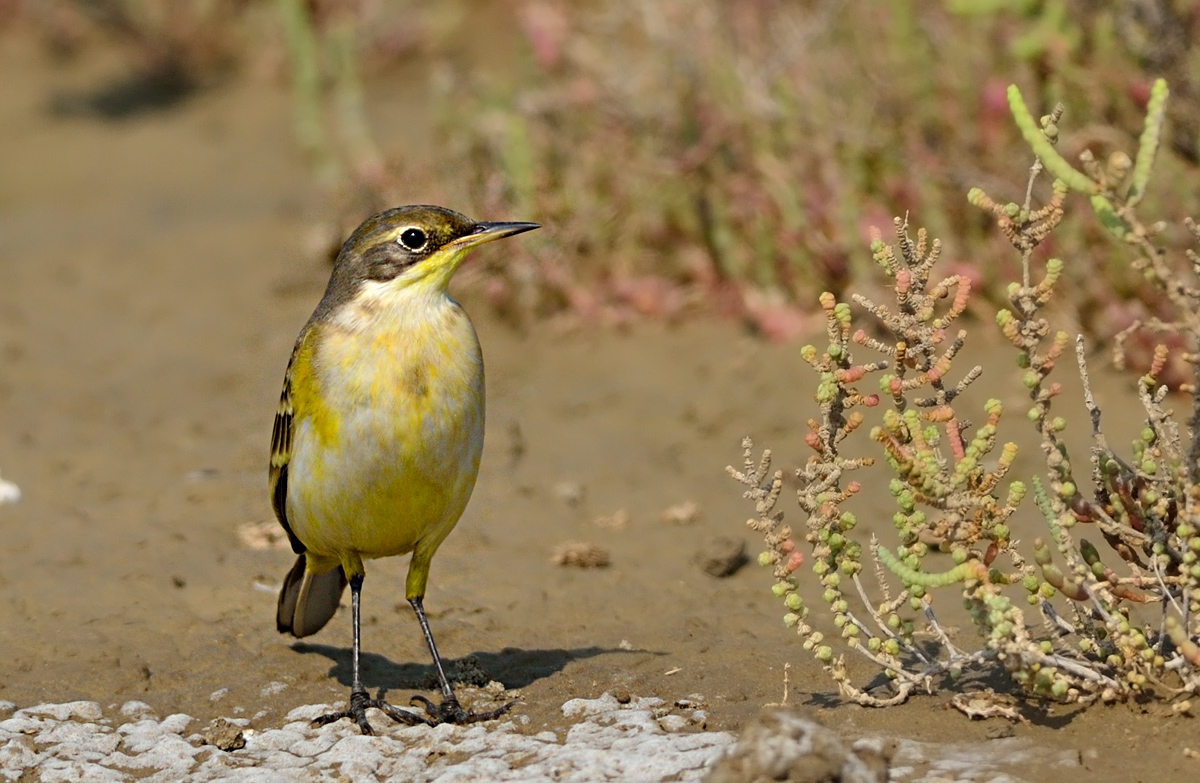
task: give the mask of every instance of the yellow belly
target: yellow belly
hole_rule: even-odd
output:
[[[457,522],[467,504],[477,476],[483,443],[484,393],[482,358],[474,331],[462,309],[443,296],[443,301],[408,303],[383,316],[373,309],[371,318],[348,316],[341,321],[316,326],[325,331],[295,358],[294,379],[303,373],[313,384],[295,383],[316,393],[293,393],[295,416],[286,506],[292,530],[311,552],[352,567],[362,559],[398,555],[420,548],[430,556]]]

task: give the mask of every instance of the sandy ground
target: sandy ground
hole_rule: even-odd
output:
[[[279,383],[293,339],[323,290],[327,270],[302,252],[316,202],[290,138],[288,99],[280,86],[246,79],[201,94],[175,109],[122,122],[52,118],[44,108],[54,91],[92,83],[119,64],[100,55],[56,66],[19,38],[0,39],[0,470],[21,486],[24,500],[0,511],[0,697],[21,706],[85,698],[112,706],[138,698],[161,714],[242,715],[269,729],[297,705],[344,699],[350,676],[348,611],[306,643],[292,644],[274,631],[274,590],[294,558],[288,550],[247,548],[238,539],[239,526],[271,520],[265,466]],[[708,704],[708,728],[734,730],[781,696],[783,664],[791,663],[792,701],[848,735],[880,732],[932,742],[983,740],[995,722],[970,722],[945,706],[946,695],[917,698],[902,708],[878,711],[842,704],[830,682],[785,629],[766,574],[752,564],[727,579],[710,578],[692,560],[709,538],[724,535],[756,543],[741,524],[749,510],[722,468],[740,459],[740,438],[749,432],[776,451],[785,467],[800,459],[813,382],[792,346],[766,346],[724,322],[640,326],[626,332],[516,333],[467,295],[487,360],[489,423],[482,475],[467,514],[436,558],[427,603],[440,645],[450,660],[473,654],[487,675],[522,693],[530,733],[563,726],[562,702],[610,691],[672,699],[700,693]],[[1042,746],[1076,750],[1082,765],[1052,774],[1061,780],[1194,780],[1200,768],[1182,749],[1200,747],[1198,723],[1152,703],[1076,712],[1056,707],[1014,731]],[[425,649],[402,593],[403,559],[372,563],[365,590],[365,682],[403,701],[430,673]],[[549,562],[555,546],[570,540],[593,542],[612,553],[608,569],[567,569]],[[663,524],[660,512],[689,500],[702,510],[691,526]],[[1107,376],[1098,383],[1112,405],[1130,405],[1127,381]],[[1014,763],[1014,772],[1037,781],[1052,773]],[[876,498],[876,518],[889,525],[885,498]],[[595,524],[621,514],[624,528]],[[984,356],[999,374],[1009,366]]]

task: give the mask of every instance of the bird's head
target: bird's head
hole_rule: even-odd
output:
[[[328,306],[353,296],[367,282],[390,284],[400,288],[418,287],[434,291],[445,291],[454,273],[469,250],[487,242],[538,228],[539,224],[527,222],[478,222],[452,210],[432,205],[411,205],[390,209],[368,218],[345,241],[335,261],[333,273],[326,296]]]

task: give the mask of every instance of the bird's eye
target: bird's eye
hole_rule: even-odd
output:
[[[427,244],[427,234],[419,228],[411,227],[404,230],[399,237],[399,242],[407,249],[413,251],[419,251]]]

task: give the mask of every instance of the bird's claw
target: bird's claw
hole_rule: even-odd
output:
[[[420,703],[425,714],[396,707],[382,699],[372,699],[365,690],[356,690],[351,693],[348,709],[319,716],[312,721],[313,726],[323,726],[344,718],[350,718],[357,724],[364,735],[374,735],[373,731],[366,717],[366,709],[375,707],[397,722],[409,725],[421,725],[434,726],[445,723],[462,725],[494,719],[508,712],[517,702],[513,701],[495,709],[480,713],[476,713],[462,708],[455,696],[446,697],[441,704],[436,704],[424,696],[414,695],[410,702]]]

